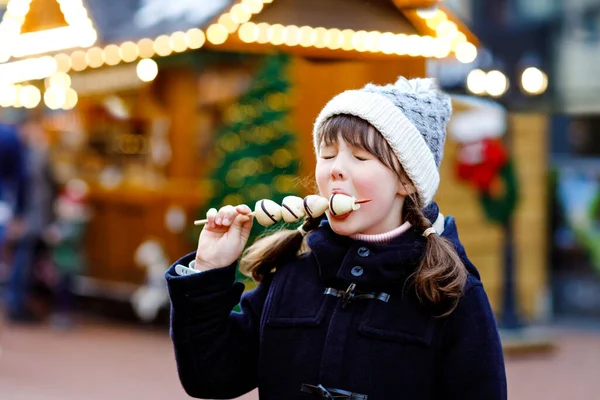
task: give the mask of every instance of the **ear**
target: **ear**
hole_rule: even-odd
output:
[[[409,182],[405,182],[404,180],[399,180],[398,183],[398,188],[397,193],[402,196],[406,197],[415,193],[416,193],[416,189],[413,184]]]

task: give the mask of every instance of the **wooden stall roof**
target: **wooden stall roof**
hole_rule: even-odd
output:
[[[56,42],[40,35],[36,43],[28,43],[33,51],[25,55],[17,49],[4,48],[1,44],[11,42],[0,39],[0,76],[18,76],[8,84],[41,79],[59,72],[78,71],[135,62],[143,58],[162,57],[203,47],[230,51],[265,52],[276,50],[309,57],[336,58],[405,58],[409,57],[444,58],[454,53],[464,63],[476,57],[477,38],[440,1],[432,0],[220,0],[199,4],[195,2],[170,3],[159,0],[149,0],[141,5],[136,0],[85,0],[80,7],[86,7],[70,17],[85,18],[93,31],[87,32],[83,47],[56,47]],[[47,30],[48,13],[36,15],[10,15],[11,5],[22,3],[27,0],[10,0],[2,16],[1,29],[4,22],[14,30],[15,40],[22,36]],[[51,3],[62,4],[62,0],[32,0],[28,12],[33,13]],[[45,7],[53,11],[54,21],[63,20],[57,12],[69,13],[68,8]],[[56,66],[48,65],[46,55],[52,55],[57,62]],[[28,57],[26,69],[18,62]],[[37,43],[53,44],[55,48],[41,46]],[[9,60],[5,50],[14,52]],[[433,7],[439,7],[427,13],[422,12]],[[63,18],[69,22],[69,14]],[[22,10],[15,6],[11,10]],[[71,43],[67,37],[65,44]],[[459,52],[467,56],[459,57]]]
[[[276,46],[287,52],[308,56],[335,58],[357,58],[357,53],[361,53],[360,58],[411,56],[440,57],[439,53],[425,51],[427,46],[433,46],[434,40],[443,39],[452,42],[450,38],[442,38],[436,28],[445,23],[457,38],[449,50],[454,52],[459,42],[468,42],[477,47],[478,40],[463,23],[458,20],[447,7],[442,7],[439,1],[432,0],[274,0],[264,6],[244,23],[234,24],[235,28],[226,39],[215,44],[209,40],[208,46],[225,48],[229,50],[265,51]],[[225,26],[232,25],[230,19],[239,20],[235,6],[214,19],[210,29],[221,24]],[[301,27],[309,31],[300,34],[315,36],[305,43],[290,42],[290,33],[298,34],[297,30],[285,32],[289,27],[294,28]],[[438,6],[437,12],[433,11],[426,17],[418,11]],[[276,39],[277,31],[286,38]],[[340,44],[331,46],[331,42],[339,39]],[[395,44],[390,35],[396,35]],[[405,53],[399,47],[408,48]],[[388,40],[387,49],[385,44],[383,39]],[[441,57],[449,55],[442,51]],[[424,39],[429,41],[420,41],[414,39]],[[323,39],[319,39],[318,35],[323,35]]]

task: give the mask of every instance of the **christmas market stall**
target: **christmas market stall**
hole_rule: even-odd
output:
[[[433,0],[209,0],[202,1],[8,0],[0,25],[0,107],[44,110],[44,125],[51,134],[54,171],[62,181],[79,178],[89,185],[89,202],[93,213],[86,232],[86,266],[81,288],[126,299],[143,283],[153,283],[148,253],[167,261],[194,248],[192,220],[209,207],[242,202],[250,204],[261,198],[279,199],[288,194],[306,195],[315,192],[310,178],[314,168],[314,155],[310,138],[315,117],[329,98],[343,90],[394,81],[397,76],[425,77],[427,60],[453,57],[467,64],[477,57],[478,39],[444,6]],[[491,243],[481,257],[472,261],[477,265],[499,251],[499,245]],[[448,203],[449,212],[459,214],[456,206]],[[483,267],[484,279],[495,274]],[[438,197],[445,208],[443,186]]]

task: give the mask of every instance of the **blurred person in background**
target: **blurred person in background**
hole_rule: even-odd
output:
[[[26,149],[16,125],[0,122],[0,266],[7,262],[4,250],[6,240],[21,236],[24,228],[23,214],[24,214],[28,190],[26,164]],[[7,271],[0,269],[2,281],[4,281]]]
[[[48,143],[47,136],[40,119],[35,117],[27,120],[21,125],[20,131],[25,147],[25,161],[27,178],[27,201],[23,207],[22,216],[19,221],[19,229],[14,229],[9,238],[12,242],[12,258],[8,289],[7,308],[7,316],[9,321],[16,322],[32,322],[39,319],[29,304],[34,274],[34,266],[41,256],[48,255],[48,247],[43,238],[44,234],[53,221],[53,205],[56,194],[56,184],[51,172],[48,153]]]
[[[51,282],[51,288],[54,295],[54,306],[50,324],[55,328],[60,330],[72,328],[73,324],[72,314],[74,301],[73,296],[73,285],[75,278],[84,269],[83,240],[86,226],[89,218],[89,214],[86,202],[87,196],[87,184],[79,179],[71,179],[64,187],[57,198],[54,206],[55,210],[56,220],[45,233],[45,241],[52,246],[52,256],[53,272]]]

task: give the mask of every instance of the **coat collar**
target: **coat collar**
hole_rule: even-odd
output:
[[[378,244],[356,240],[336,234],[331,228],[328,221],[324,220],[319,227],[308,235],[307,242],[312,254],[318,265],[320,275],[326,282],[332,280],[355,281],[364,286],[377,286],[386,285],[405,280],[415,269],[424,254],[426,246],[426,239],[414,227],[386,244]],[[449,239],[454,245],[459,255],[471,273],[475,272],[478,278],[478,274],[468,259],[459,240],[454,218],[447,216],[442,237]],[[427,218],[433,221],[437,218],[439,211],[437,204],[433,203],[423,210]],[[360,265],[366,273],[361,277],[352,276],[351,271],[354,265]]]

